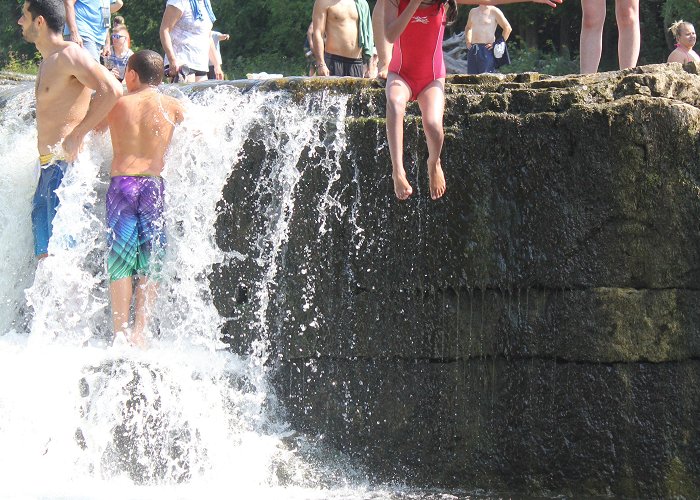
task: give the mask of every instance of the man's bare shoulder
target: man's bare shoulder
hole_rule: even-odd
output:
[[[69,41],[64,48],[56,53],[56,64],[67,72],[71,72],[76,69],[91,68],[97,65],[96,61],[91,58],[87,51],[82,48],[77,44]]]
[[[161,98],[161,102],[164,109],[169,112],[174,116],[177,123],[180,123],[184,119],[185,109],[184,105],[182,101],[174,97],[164,94],[160,94]]]
[[[314,10],[326,10],[336,3],[338,1],[336,0],[315,0],[314,5]]]

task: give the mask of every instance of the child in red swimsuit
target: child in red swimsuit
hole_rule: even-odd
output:
[[[387,138],[392,160],[392,175],[395,193],[400,200],[406,200],[414,191],[407,180],[403,162],[403,122],[406,106],[409,100],[417,100],[421,110],[423,126],[426,137],[429,155],[427,160],[431,198],[438,199],[444,194],[446,187],[444,174],[439,160],[444,137],[443,128],[445,68],[442,50],[442,45],[445,26],[456,17],[456,4],[495,4],[526,2],[543,3],[553,7],[564,0],[385,0],[384,20],[385,36],[387,41],[394,44],[386,87],[387,108],[386,113]]]

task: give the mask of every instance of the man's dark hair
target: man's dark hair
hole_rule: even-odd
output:
[[[139,77],[140,81],[149,85],[158,86],[162,81],[164,70],[164,65],[162,57],[157,53],[151,50],[140,50],[132,55],[129,59],[127,65],[127,70],[131,69],[135,71]]]
[[[63,31],[66,18],[64,0],[26,0],[28,10],[31,14],[33,19],[35,19],[39,16],[42,16],[45,20],[49,29],[54,32],[59,33]]]

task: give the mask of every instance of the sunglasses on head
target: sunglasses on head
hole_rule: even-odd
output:
[[[111,37],[113,39],[128,38],[124,35],[116,34],[112,34]]]

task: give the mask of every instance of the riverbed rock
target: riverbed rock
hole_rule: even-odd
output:
[[[256,91],[289,92],[296,100],[333,93],[348,94],[343,131],[329,125],[323,134],[344,136],[344,149],[306,150],[300,158],[292,214],[265,310],[273,380],[294,429],[312,435],[323,435],[325,442],[367,466],[379,481],[398,480],[411,485],[502,492],[523,495],[615,495],[631,497],[696,497],[700,495],[700,286],[700,65],[668,64],[593,75],[453,75],[447,80],[443,161],[448,191],[442,200],[430,200],[425,164],[427,151],[416,102],[409,106],[405,122],[405,165],[415,194],[404,203],[394,198],[385,128],[383,87],[377,81],[346,79],[280,79],[259,84]],[[255,207],[275,194],[257,184],[271,153],[253,132],[224,192],[217,227],[219,245],[226,251],[248,255],[263,222]],[[228,319],[223,336],[236,352],[250,352],[260,311],[256,293],[261,269],[253,263],[233,260],[216,268],[210,276],[217,306]],[[319,192],[342,209],[331,210],[319,200]]]

